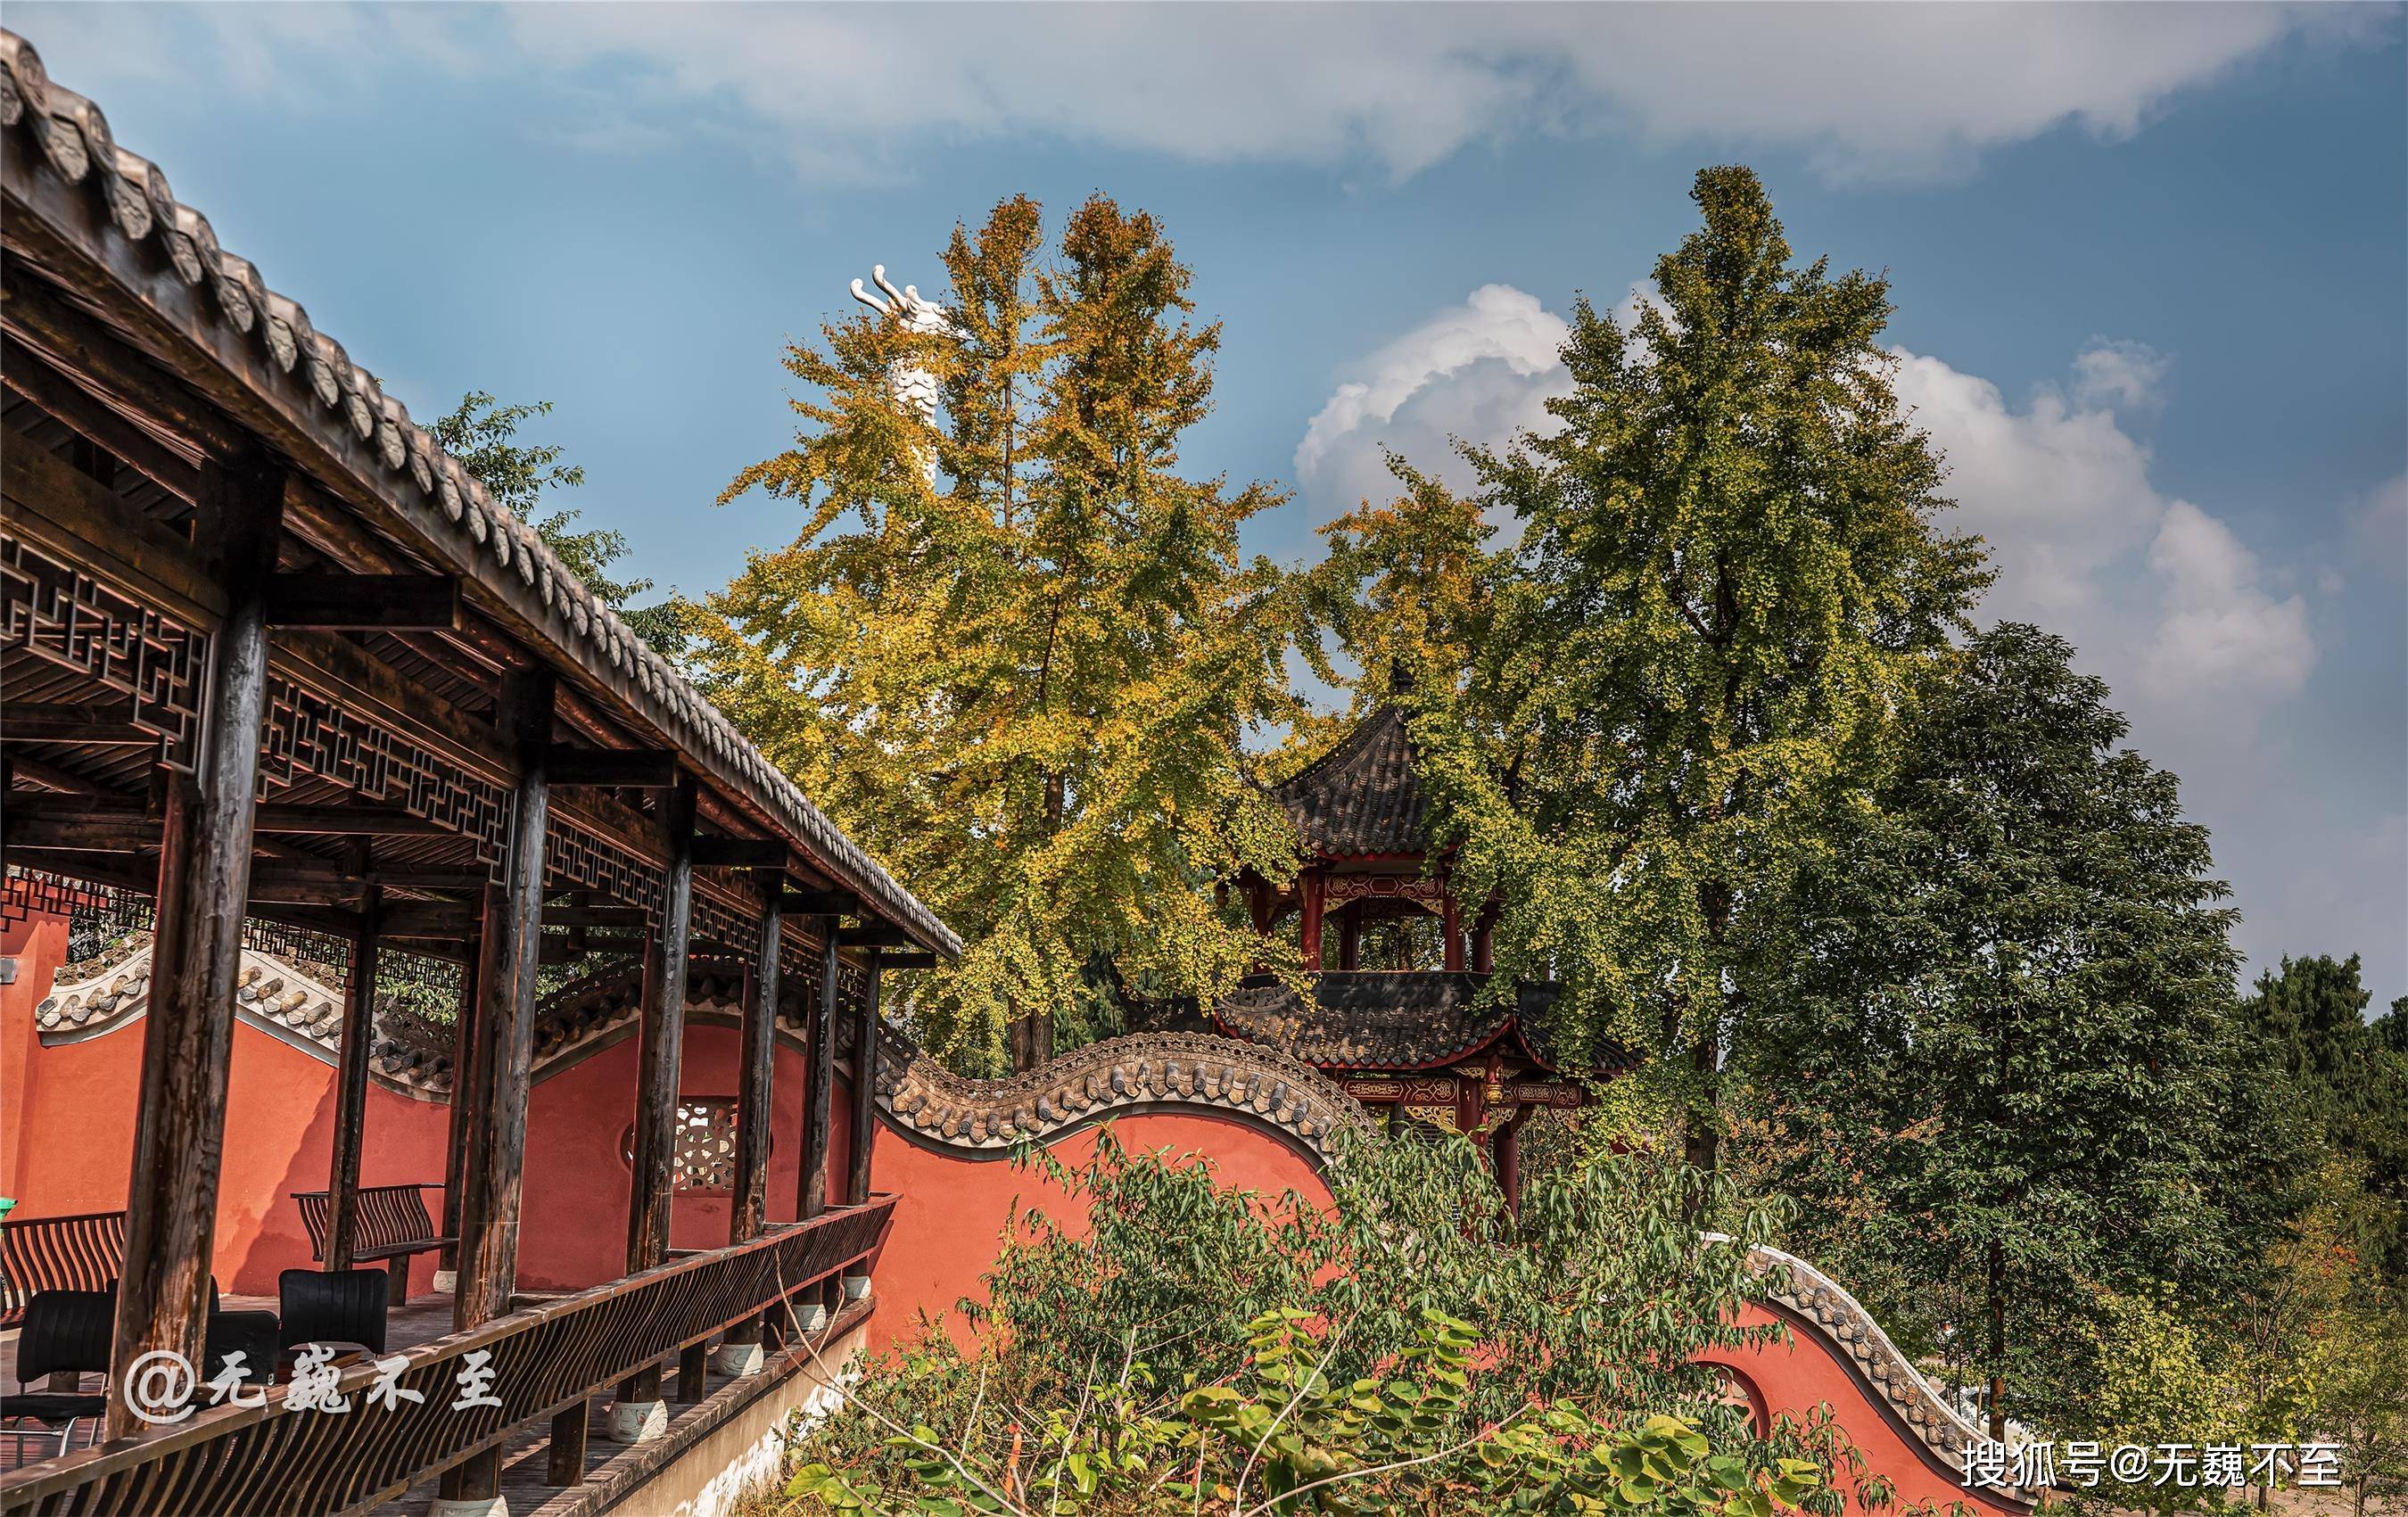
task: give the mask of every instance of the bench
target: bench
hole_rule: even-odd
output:
[[[126,1212],[119,1210],[43,1218],[10,1218],[0,1222],[0,1328],[17,1327],[33,1295],[41,1290],[104,1291],[123,1272]]]
[[[356,1195],[357,1219],[351,1266],[380,1260],[395,1261],[389,1268],[388,1303],[395,1308],[407,1304],[409,1260],[413,1254],[451,1245],[455,1239],[437,1235],[423,1193],[442,1188],[438,1183],[423,1182],[361,1188]],[[317,1261],[326,1261],[332,1220],[331,1195],[325,1191],[294,1193]]]

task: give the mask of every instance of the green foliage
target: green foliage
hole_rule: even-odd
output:
[[[1474,892],[1500,889],[1499,970],[1563,980],[1571,1028],[1667,1054],[1650,1072],[1686,1093],[1693,1159],[1712,1163],[1713,1075],[1724,1049],[1758,1001],[1757,966],[1777,957],[1787,918],[1773,905],[1789,872],[1823,854],[1832,824],[1882,767],[1911,679],[1942,651],[1985,579],[1974,542],[1939,536],[1941,465],[1892,392],[1881,335],[1891,307],[1884,279],[1796,264],[1760,183],[1744,168],[1702,171],[1693,192],[1705,224],[1654,267],[1656,293],[1628,327],[1583,300],[1563,351],[1573,391],[1548,405],[1561,429],[1500,456],[1473,451],[1487,505],[1522,522],[1521,544],[1463,688],[1425,686],[1417,725],[1447,825],[1464,840],[1460,875]]]
[[[2253,1038],[2254,1062],[2282,1083],[2285,1104],[2303,1114],[2313,1133],[2359,1174],[2362,1202],[2351,1217],[2354,1241],[2394,1289],[2408,1287],[2408,1049],[2400,1045],[2408,1019],[2399,1008],[2371,1025],[2363,1017],[2371,997],[2360,982],[2359,959],[2355,955],[2343,962],[2326,956],[2283,961],[2279,970],[2263,973],[2240,1008]]]
[[[561,447],[518,441],[521,424],[552,410],[551,401],[500,406],[491,394],[472,390],[452,412],[428,425],[434,439],[480,482],[494,499],[533,528],[595,596],[621,615],[631,630],[665,655],[675,656],[683,650],[683,603],[675,598],[638,608],[631,603],[654,586],[651,579],[616,580],[609,570],[630,550],[624,534],[612,529],[574,530],[581,512],[566,508],[538,515],[550,493],[581,487],[586,479],[582,465],[563,464]]]
[[[1130,1362],[1109,1386],[1089,1385],[1075,1409],[1053,1407],[1025,1443],[1015,1435],[1000,1461],[976,1441],[957,1452],[928,1424],[896,1429],[865,1469],[815,1459],[794,1473],[784,1490],[805,1510],[909,1510],[950,1517],[968,1512],[1257,1513],[1426,1511],[1541,1512],[1675,1517],[1764,1517],[1794,1509],[1823,1488],[1822,1471],[1811,1461],[1783,1458],[1761,1474],[1742,1458],[1718,1453],[1694,1426],[1667,1415],[1608,1422],[1575,1403],[1526,1404],[1501,1421],[1467,1428],[1463,1412],[1475,1379],[1476,1335],[1469,1324],[1428,1311],[1412,1343],[1377,1375],[1346,1381],[1328,1372],[1332,1333],[1305,1311],[1269,1310],[1248,1324],[1243,1366],[1228,1380],[1158,1397],[1149,1367]]]
[[[1053,1017],[1066,1040],[1117,1030],[1119,995],[1218,997],[1262,952],[1240,910],[1217,904],[1212,887],[1251,865],[1276,878],[1292,868],[1294,836],[1240,764],[1245,734],[1297,710],[1282,661],[1294,616],[1278,570],[1240,553],[1239,529],[1282,496],[1180,473],[1180,439],[1209,409],[1219,328],[1190,322],[1189,275],[1155,220],[1096,196],[1070,216],[1049,259],[1035,202],[1011,198],[948,248],[946,308],[959,336],[921,333],[874,312],[825,326],[821,346],[795,345],[786,365],[808,388],[795,447],[739,474],[723,499],[757,487],[796,504],[799,528],[791,545],[754,556],[698,623],[698,662],[713,697],[840,823],[963,933],[968,952],[914,995],[910,1010],[928,1045],[974,1071],[999,1066],[1003,1026],[1026,1010]],[[892,394],[893,374],[910,366],[935,376],[944,405],[935,427]]]
[[[1756,980],[1771,993],[1738,1056],[1750,1078],[1752,1179],[1803,1201],[1797,1247],[1841,1268],[1906,1340],[1931,1348],[1945,1331],[1962,1364],[1986,1375],[2031,1376],[2085,1315],[2094,1286],[2129,1294],[2161,1281],[2225,1299],[2250,1252],[2249,1227],[2270,1222],[2228,1183],[2248,1170],[2288,1161],[2262,1094],[2240,1079],[2229,991],[2234,966],[2204,830],[2182,818],[2175,779],[2117,745],[2127,730],[2099,681],[2072,671],[2069,645],[2029,627],[2008,623],[1971,640],[1944,678],[1923,692],[1890,772],[1828,859],[1799,872],[1784,899],[1798,926],[1796,952]],[[2011,1401],[2027,1420],[2049,1409]]]
[[[1847,1469],[1860,1502],[1887,1499],[1827,1421],[1784,1426],[1761,1442],[1697,1352],[1777,1338],[1780,1328],[1739,1329],[1731,1319],[1770,1284],[1744,1266],[1746,1247],[1770,1222],[1710,1191],[1734,1238],[1701,1238],[1682,1213],[1704,1181],[1672,1165],[1621,1155],[1536,1181],[1518,1222],[1457,1138],[1382,1139],[1352,1146],[1332,1171],[1333,1205],[1220,1190],[1201,1159],[1123,1151],[1107,1127],[1086,1165],[1024,1157],[1063,1192],[1067,1221],[1017,1213],[980,1305],[966,1304],[968,1349],[937,1328],[862,1379],[853,1409],[815,1430],[793,1493],[807,1510],[1700,1510],[1769,1517],[1770,1502],[1837,1512],[1836,1475]]]

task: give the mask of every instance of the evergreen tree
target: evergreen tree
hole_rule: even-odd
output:
[[[1567,1020],[1662,1052],[1656,1072],[1679,1083],[1692,1163],[1714,1163],[1716,1068],[1754,1002],[1753,966],[1777,957],[1779,887],[1881,765],[1906,682],[1941,650],[1985,579],[1974,542],[1937,535],[1942,465],[1894,394],[1880,336],[1891,308],[1884,279],[1797,264],[1756,175],[1730,166],[1699,173],[1693,193],[1705,224],[1654,267],[1658,294],[1628,327],[1583,300],[1563,352],[1574,389],[1548,406],[1562,429],[1501,458],[1474,452],[1490,501],[1522,521],[1521,564],[1464,698],[1436,693],[1420,730],[1446,810],[1464,836],[1464,874],[1473,891],[1502,885],[1499,969],[1566,980]]]
[[[1014,1017],[1042,1016],[1073,1040],[1112,1030],[1123,995],[1217,996],[1261,952],[1237,908],[1217,905],[1212,888],[1250,863],[1276,876],[1293,866],[1293,833],[1244,772],[1241,743],[1249,730],[1294,713],[1283,669],[1294,600],[1270,565],[1242,559],[1239,528],[1282,497],[1179,472],[1181,436],[1208,412],[1219,328],[1190,321],[1189,277],[1156,221],[1097,195],[1071,215],[1049,261],[1034,201],[1004,200],[979,230],[958,229],[945,255],[951,333],[914,332],[895,315],[865,314],[824,328],[824,345],[790,348],[787,367],[810,387],[795,448],[743,472],[722,499],[759,487],[797,504],[802,522],[790,546],[756,555],[697,621],[697,663],[715,699],[825,808],[964,933],[968,953],[912,1003],[924,1037],[968,1067],[993,1068]],[[904,367],[934,375],[943,406],[934,421],[896,399],[891,377]]]
[[[1739,1053],[1770,1111],[1763,1179],[1796,1195],[1816,1256],[1865,1263],[1888,1287],[1877,1309],[1947,1327],[1964,1360],[1992,1378],[1994,1415],[2003,1414],[2002,1382],[2050,1365],[2101,1290],[2126,1295],[2181,1286],[2192,1299],[2224,1300],[2269,1222],[2234,1178],[2289,1162],[2272,1102],[2242,1061],[2230,988],[2236,966],[2204,829],[2182,818],[2176,780],[2119,745],[2128,731],[2100,681],[2071,670],[2070,645],[2027,625],[2004,624],[1971,640],[1947,678],[1923,693],[1894,766],[1840,848],[1798,873],[1783,900],[1800,923],[1796,949]],[[2058,1410],[2025,1395],[2017,1415]]]

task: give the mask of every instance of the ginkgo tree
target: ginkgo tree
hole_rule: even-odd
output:
[[[1155,219],[1096,195],[1071,214],[1050,249],[1037,203],[1007,198],[977,228],[958,227],[944,255],[943,322],[910,323],[904,311],[855,313],[787,351],[800,423],[793,447],[740,473],[722,501],[760,489],[796,507],[793,541],[750,557],[742,573],[690,618],[693,665],[712,696],[840,823],[963,933],[967,953],[911,997],[919,1032],[966,1068],[996,1068],[1015,1018],[1087,1038],[1111,1029],[1129,997],[1217,996],[1265,951],[1214,886],[1252,865],[1276,877],[1293,868],[1293,832],[1246,772],[1247,737],[1285,725],[1297,710],[1282,662],[1294,644],[1295,593],[1276,567],[1240,552],[1241,524],[1283,498],[1272,489],[1182,473],[1181,437],[1209,411],[1220,328],[1193,321],[1189,274]],[[934,415],[897,396],[896,375],[913,368],[936,379]]]

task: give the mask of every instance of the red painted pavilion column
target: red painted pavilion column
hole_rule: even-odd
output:
[[[1449,879],[1443,881],[1444,887],[1442,914],[1443,968],[1450,972],[1460,972],[1465,968],[1464,939],[1459,904]]]
[[[1299,880],[1300,913],[1299,947],[1304,969],[1318,972],[1322,967],[1322,950],[1323,907],[1325,874],[1320,866],[1307,866]]]

